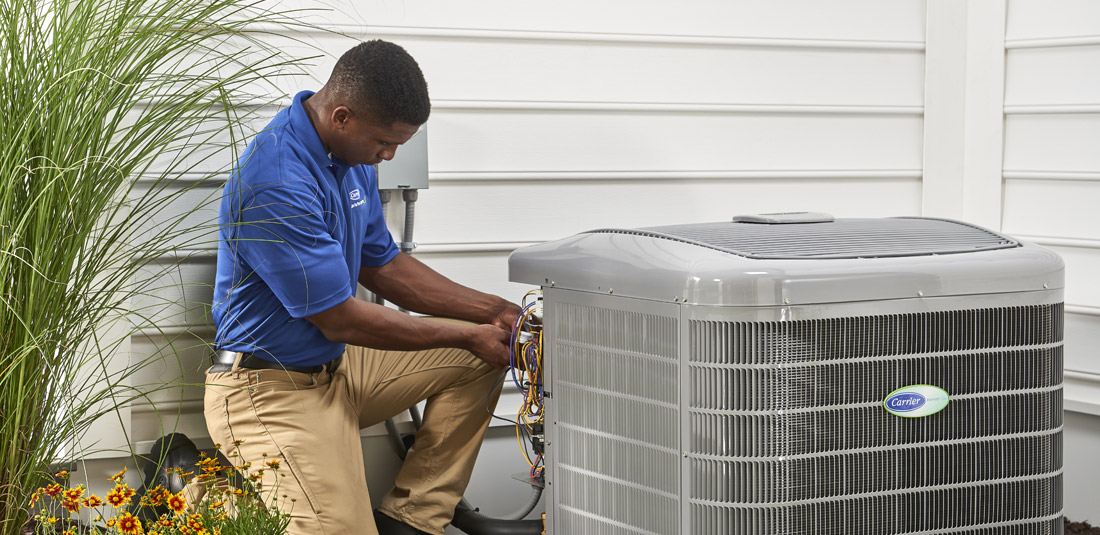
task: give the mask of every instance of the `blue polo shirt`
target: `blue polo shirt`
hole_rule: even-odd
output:
[[[261,133],[248,145],[225,186],[219,212],[219,244],[212,313],[217,329],[216,348],[249,353],[290,366],[311,366],[327,362],[344,353],[344,344],[330,342],[305,317],[327,310],[354,295],[360,266],[378,267],[392,260],[399,252],[384,222],[373,166],[350,166],[327,154],[302,104],[313,92],[297,93],[291,106],[280,111]]]

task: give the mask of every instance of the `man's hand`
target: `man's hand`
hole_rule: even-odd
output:
[[[510,302],[504,301],[501,306],[492,319],[489,324],[496,326],[506,331],[510,334],[515,324],[519,317],[521,310],[519,306]]]
[[[484,324],[468,327],[468,349],[476,356],[495,368],[504,368],[509,366],[509,348],[511,335],[510,330],[501,329],[495,325]]]

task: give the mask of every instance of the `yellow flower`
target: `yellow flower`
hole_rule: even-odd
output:
[[[128,535],[135,535],[143,532],[141,521],[127,512],[122,515],[118,522],[119,531]]]
[[[97,496],[93,495],[89,497],[84,499],[83,502],[86,507],[95,508],[104,505],[105,502]]]
[[[128,468],[124,467],[123,467],[122,471],[116,474],[110,478],[110,480],[116,482],[124,476]]]
[[[280,462],[278,459],[271,459],[266,462],[266,465],[273,469],[273,470],[277,470],[278,469],[280,465],[281,460]]]
[[[60,520],[56,517],[51,516],[45,519],[45,523],[50,524],[55,524]]]
[[[62,494],[66,501],[79,501],[82,497],[85,491],[83,485],[82,485],[75,488],[71,488],[63,491]]]
[[[181,493],[174,494],[169,497],[167,503],[168,507],[176,514],[183,514],[186,510],[187,507],[186,502],[182,495],[183,491],[179,492]]]
[[[217,460],[212,458],[205,458],[198,463],[203,472],[209,474],[218,472],[221,468],[219,465]]]
[[[116,508],[118,508],[129,503],[131,499],[127,493],[128,489],[121,485],[117,486],[108,493],[106,497],[106,502]]]
[[[65,470],[59,471],[61,472],[56,473],[56,477],[64,479],[69,477],[69,472]]]
[[[49,496],[54,499],[58,499],[61,494],[63,489],[60,485],[56,484],[51,484],[43,489],[39,489],[39,493],[40,492]]]
[[[158,506],[164,503],[170,495],[170,493],[160,485],[158,485],[146,494],[150,504],[154,506]]]
[[[66,500],[61,502],[61,504],[67,511],[71,513],[75,513],[79,512],[82,506],[81,502],[78,500]]]

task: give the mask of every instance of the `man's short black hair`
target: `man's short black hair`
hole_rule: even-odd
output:
[[[398,122],[418,126],[427,122],[430,111],[430,103],[426,81],[416,61],[401,47],[393,43],[381,40],[372,40],[361,43],[344,53],[338,61],[328,82],[338,96],[348,100],[348,106],[356,113],[366,112],[382,125],[388,127]]]

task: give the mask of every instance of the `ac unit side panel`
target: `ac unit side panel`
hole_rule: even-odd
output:
[[[939,300],[934,312],[921,302],[913,312],[889,303],[867,303],[861,315],[843,316],[825,306],[812,309],[819,317],[789,308],[772,309],[775,321],[743,321],[746,316],[757,320],[768,313],[731,308],[686,306],[684,392],[686,419],[685,499],[690,533],[860,534],[975,533],[1057,533],[1049,530],[1061,525],[1062,421],[1062,304],[1031,292],[1023,292],[1016,304],[1009,298]],[[923,383],[947,390],[951,400],[940,412],[919,418],[902,418],[882,408],[887,395],[900,388]]]
[[[546,418],[548,425],[547,464],[547,533],[579,535],[592,534],[679,534],[681,494],[679,384],[680,342],[680,307],[672,304],[549,288],[544,289],[545,316],[545,375],[547,383]]]

